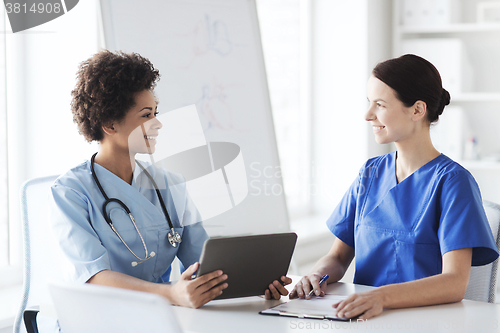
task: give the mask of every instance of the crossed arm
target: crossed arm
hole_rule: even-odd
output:
[[[470,271],[472,255],[472,248],[467,248],[447,252],[442,256],[443,268],[441,274],[413,281],[403,283],[386,285],[367,292],[353,294],[343,301],[332,305],[337,308],[337,316],[349,318],[358,316],[362,319],[368,319],[378,315],[385,309],[412,307],[457,302],[463,299],[467,287]],[[290,298],[302,297],[313,290],[317,296],[322,296],[326,291],[326,283],[319,287],[319,280],[323,274],[331,275],[327,283],[337,282],[344,275],[354,256],[354,249],[336,238],[330,252],[320,259],[313,269],[311,274],[305,276],[299,281],[290,294]]]

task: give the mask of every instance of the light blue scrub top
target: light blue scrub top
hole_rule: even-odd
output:
[[[439,156],[426,164],[398,184],[396,176],[396,152],[370,159],[363,165],[358,176],[328,220],[327,225],[333,234],[345,243],[355,249],[356,269],[354,283],[375,286],[410,281],[442,273],[442,255],[449,251],[465,248],[473,248],[472,265],[477,266],[490,263],[498,257],[498,251],[483,208],[479,188],[471,174],[461,166],[444,155]]]
[[[186,192],[185,185],[160,190],[175,230],[182,236],[182,241],[177,248],[172,247],[167,238],[170,228],[161,208],[157,195],[150,181],[136,164],[134,177],[131,185],[96,163],[94,167],[100,183],[109,198],[117,198],[127,205],[131,212],[146,244],[149,252],[153,251],[157,254],[150,259],[134,267],[130,263],[137,260],[112,230],[104,218],[102,208],[105,201],[94,180],[91,173],[90,161],[87,161],[58,178],[52,186],[52,222],[54,232],[63,251],[72,264],[69,279],[76,282],[83,283],[102,270],[111,270],[123,273],[151,282],[159,282],[168,281],[172,261],[177,256],[185,268],[199,260],[203,244],[208,237],[202,225],[200,216],[194,204]],[[113,224],[127,244],[139,257],[144,258],[145,254],[142,242],[129,217],[119,204],[111,203],[107,207]],[[173,184],[182,183],[182,178],[178,175],[149,167],[148,170],[156,180],[159,174],[163,173],[166,183]],[[138,186],[145,183],[145,187]]]

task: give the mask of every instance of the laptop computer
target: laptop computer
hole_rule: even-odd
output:
[[[200,266],[197,273],[197,277],[219,269],[229,276],[226,281],[228,286],[221,295],[214,299],[221,299],[262,295],[271,283],[275,280],[281,281],[280,277],[287,274],[298,236],[294,233],[280,233],[272,234],[232,237],[211,238],[205,242],[200,259]]]
[[[110,287],[88,284],[79,285],[71,284],[50,284],[49,289],[52,297],[62,333],[107,333],[111,332],[130,333],[144,332],[153,333],[166,332],[181,333],[182,331],[168,301],[162,297],[155,294]]]

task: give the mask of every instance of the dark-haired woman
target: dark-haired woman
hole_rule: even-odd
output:
[[[378,287],[371,291],[351,295],[345,300],[334,305],[339,317],[368,319],[381,313],[383,309],[419,306],[462,301],[466,290],[471,266],[488,264],[498,258],[498,251],[486,218],[478,186],[470,173],[458,164],[436,150],[431,141],[429,129],[450,102],[450,95],[442,86],[440,75],[434,66],[423,58],[413,55],[406,55],[377,64],[368,82],[368,94],[369,108],[364,118],[371,123],[377,144],[395,143],[397,151],[370,159],[362,166],[359,174],[326,223],[336,238],[330,252],[319,260],[310,274],[300,280],[290,294],[290,298],[307,296],[312,289],[317,296],[325,295],[326,283],[319,286],[321,276],[329,274],[328,284],[341,279],[354,257],[356,258],[354,283]]]
[[[227,276],[220,270],[192,279],[192,275],[196,272],[203,243],[208,237],[203,227],[199,213],[188,195],[182,177],[134,159],[136,154],[152,154],[156,148],[156,140],[162,126],[157,117],[157,103],[153,91],[159,78],[159,73],[148,60],[137,54],[104,51],[98,53],[80,65],[71,105],[74,121],[87,141],[99,141],[99,151],[90,159],[72,169],[57,179],[52,187],[52,219],[53,229],[63,251],[71,263],[70,280],[81,283],[92,283],[157,293],[167,298],[172,304],[197,308],[221,294],[227,286]],[[177,256],[186,269],[177,283],[170,285],[157,282],[168,281],[171,263]],[[280,298],[280,294],[287,293],[283,285],[275,281],[279,286],[265,292],[268,297]]]

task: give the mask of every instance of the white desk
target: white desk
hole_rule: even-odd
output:
[[[393,310],[387,310],[377,317],[361,322],[324,321],[311,319],[301,319],[261,315],[257,313],[287,300],[273,301],[267,301],[260,297],[248,297],[238,299],[213,301],[198,309],[192,309],[180,307],[173,308],[184,331],[189,332],[212,332],[221,333],[250,332],[254,333],[277,332],[289,332],[332,331],[336,330],[360,332],[379,332],[383,331],[402,332],[424,332],[428,333],[439,332],[459,333],[464,332],[479,333],[500,333],[500,304],[492,304],[465,300],[461,302],[452,304]],[[371,287],[340,283],[328,285],[328,293],[345,295],[371,289]]]

